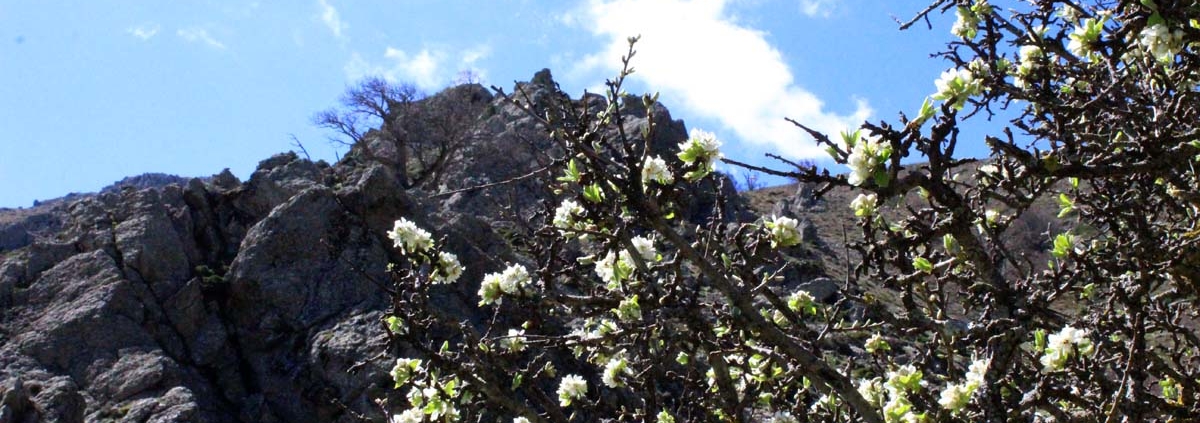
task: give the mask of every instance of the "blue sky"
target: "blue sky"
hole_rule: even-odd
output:
[[[125,176],[154,172],[204,177],[228,168],[244,180],[262,158],[291,149],[291,134],[301,140],[315,159],[333,160],[342,148],[328,143],[326,133],[310,124],[310,115],[333,105],[349,83],[367,75],[380,75],[434,92],[454,82],[461,71],[473,71],[483,82],[507,88],[547,66],[570,94],[599,86],[614,73],[627,36],[642,34],[630,92],[661,91],[661,101],[689,125],[716,132],[725,141],[727,157],[758,162],[764,152],[778,152],[794,159],[819,155],[808,139],[783,121],[785,115],[830,132],[868,120],[894,119],[897,112],[914,113],[947,63],[928,56],[950,39],[947,15],[934,20],[935,28],[898,31],[894,18],[908,19],[925,4],[877,0],[481,0],[113,1],[11,0],[0,6],[0,107],[0,207],[29,206],[33,200],[96,190]]]

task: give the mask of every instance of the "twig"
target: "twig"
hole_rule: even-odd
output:
[[[478,190],[490,188],[496,186],[508,184],[520,181],[535,176],[552,168],[554,164],[544,166],[529,173],[501,181],[468,187],[460,189],[432,194],[425,198],[436,198],[451,195],[458,193]]]
[[[300,140],[296,137],[294,133],[289,133],[289,137],[290,137],[292,141],[292,145],[299,148],[304,155],[307,160],[312,161],[312,159],[309,153],[305,147]]]

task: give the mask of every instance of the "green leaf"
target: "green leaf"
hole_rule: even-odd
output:
[[[1095,283],[1089,283],[1083,287],[1079,295],[1079,299],[1086,299],[1091,297],[1094,293],[1096,287]]]
[[[881,188],[885,188],[889,185],[890,181],[890,177],[889,173],[885,170],[880,170],[873,173],[873,175],[875,184]]]
[[[845,144],[849,148],[853,148],[861,136],[861,128],[852,132],[841,132],[841,135]]]
[[[603,193],[599,185],[595,184],[591,184],[584,188],[583,193],[585,199],[590,202],[597,203],[602,203],[604,199]]]
[[[682,365],[686,365],[690,362],[690,357],[688,353],[684,352],[679,352],[676,358],[677,362]]]
[[[581,178],[581,174],[578,168],[577,163],[575,159],[571,159],[568,163],[567,169],[564,172],[564,176],[557,178],[558,181],[565,182],[578,182]]]
[[[1067,257],[1070,253],[1074,243],[1073,237],[1065,232],[1056,236],[1053,243],[1053,250],[1051,251],[1052,255],[1060,259]]]
[[[1149,27],[1160,24],[1166,24],[1166,20],[1162,16],[1162,15],[1155,11],[1148,19],[1147,17],[1146,26]]]
[[[918,257],[913,258],[913,266],[918,270],[927,273],[932,273],[933,269],[932,263],[927,259],[923,257]]]
[[[951,234],[945,234],[943,237],[943,245],[945,250],[949,253],[956,253],[958,248],[958,244],[956,238]]]
[[[933,105],[932,98],[926,97],[923,102],[920,109],[917,119],[918,125],[922,124],[927,120],[935,115],[936,111]]]
[[[1072,199],[1064,193],[1060,193],[1058,200],[1060,207],[1060,211],[1057,216],[1059,218],[1063,218],[1070,214],[1074,209],[1075,205]]]

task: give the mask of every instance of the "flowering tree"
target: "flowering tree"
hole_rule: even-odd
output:
[[[912,120],[902,115],[897,123],[868,123],[833,138],[796,123],[815,138],[849,173],[759,170],[780,175],[861,192],[851,204],[862,234],[851,246],[861,259],[833,303],[816,302],[808,292],[781,290],[779,281],[789,265],[780,252],[802,243],[795,219],[776,216],[738,223],[717,212],[706,222],[682,222],[674,217],[684,188],[712,177],[721,142],[700,130],[668,156],[652,151],[642,141],[656,130],[652,118],[639,134],[629,133],[621,109],[631,105],[621,89],[633,50],[625,57],[625,68],[608,86],[606,109],[598,110],[564,100],[536,114],[563,151],[555,201],[537,219],[541,224],[521,259],[484,276],[477,290],[478,305],[490,318],[462,323],[431,304],[431,293],[476,281],[459,281],[463,266],[431,234],[402,219],[391,235],[405,259],[394,265],[397,294],[389,328],[408,355],[397,360],[392,375],[408,401],[389,405],[396,421],[830,421],[899,422],[974,421],[1192,421],[1200,418],[1200,341],[1196,303],[1200,279],[1198,98],[1200,7],[1191,3],[1042,1],[1001,5],[937,0],[905,27],[939,11],[958,15],[945,57],[951,65]],[[1025,214],[1045,203],[1057,204],[1066,230],[1047,234],[1045,255],[1014,250],[1008,240]],[[982,140],[992,151],[987,161],[955,156],[961,121],[1002,110],[1013,119]],[[917,156],[924,164],[902,166],[902,158]]]

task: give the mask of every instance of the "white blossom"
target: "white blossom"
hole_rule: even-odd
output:
[[[893,397],[899,396],[906,392],[913,392],[921,390],[923,373],[910,364],[898,367],[894,370],[887,372],[885,386]]]
[[[1088,58],[1094,50],[1092,46],[1099,41],[1103,31],[1104,19],[1099,20],[1090,18],[1082,20],[1069,37],[1068,49],[1077,56],[1083,58]]]
[[[391,374],[397,388],[407,383],[412,378],[415,373],[419,373],[422,368],[422,360],[418,359],[404,358],[398,358],[393,368]]]
[[[824,394],[816,400],[810,407],[810,411],[814,413],[823,410],[833,411],[837,407],[838,403],[837,397],[828,394]]]
[[[394,242],[394,246],[400,249],[402,254],[411,254],[426,251],[432,247],[432,238],[430,233],[420,228],[414,223],[404,218],[395,221],[393,230],[388,235]]]
[[[557,393],[560,400],[560,406],[565,407],[570,406],[574,400],[582,399],[586,395],[587,389],[587,382],[579,375],[572,374],[563,377],[557,390]]]
[[[854,210],[856,216],[861,217],[868,217],[874,215],[876,211],[878,202],[877,196],[873,193],[869,194],[860,194],[850,203],[850,207]]]
[[[632,259],[626,250],[609,251],[604,258],[596,262],[594,271],[597,274],[610,290],[618,289],[620,281],[627,279],[631,276],[634,269],[634,265]]]
[[[513,423],[530,423],[529,419],[525,417],[517,417],[513,419]]]
[[[656,423],[676,423],[675,419],[667,410],[663,409],[656,416]]]
[[[785,411],[778,411],[773,413],[772,413],[767,422],[772,423],[798,423],[798,419],[793,415],[789,412]]]
[[[528,288],[531,283],[531,278],[525,267],[518,264],[512,264],[503,271],[496,273],[485,274],[478,293],[481,298],[480,305],[490,304],[499,301],[502,295],[518,295],[524,290]]]
[[[634,295],[622,300],[614,311],[620,321],[626,321],[624,322],[640,320],[642,318],[642,314],[640,306],[638,302],[638,295]]]
[[[968,6],[959,6],[956,11],[957,19],[951,28],[951,33],[965,39],[973,39],[977,33],[977,28],[982,19],[980,17],[991,13],[992,9],[987,0],[979,0]]]
[[[460,277],[464,270],[456,255],[446,252],[439,252],[438,260],[438,264],[431,277],[432,283],[443,284],[447,284],[455,282]]]
[[[959,69],[955,68],[943,72],[935,83],[937,91],[932,97],[933,99],[946,101],[956,108],[961,109],[966,100],[971,96],[979,94],[982,90],[982,85],[968,69]]]
[[[870,137],[866,137],[855,142],[850,154],[847,158],[847,164],[851,171],[848,177],[848,182],[852,185],[857,186],[861,186],[866,182],[873,179],[873,176],[876,169],[891,153],[890,148],[885,145],[877,139]]]
[[[654,156],[646,159],[642,169],[642,181],[644,186],[648,186],[652,182],[656,182],[662,185],[668,185],[674,182],[672,173],[665,160],[658,156]]]
[[[969,402],[972,392],[965,384],[956,384],[952,383],[947,385],[945,389],[941,392],[938,402],[943,408],[954,413],[961,411],[966,405]]]
[[[500,300],[503,293],[500,286],[500,279],[498,274],[490,274],[485,276],[480,286],[478,293],[481,299],[479,303],[480,306],[495,303]]]
[[[1158,23],[1145,27],[1138,35],[1137,42],[1159,61],[1164,63],[1168,63],[1174,60],[1175,55],[1182,46],[1183,31],[1179,29],[1172,30],[1163,23]]]
[[[698,170],[688,174],[688,179],[692,180],[699,179],[713,170],[715,161],[723,156],[719,149],[721,144],[712,133],[694,128],[690,131],[690,138],[678,145],[680,151],[677,156],[686,164],[690,165],[694,163],[698,164]]]
[[[884,398],[884,389],[882,379],[877,377],[870,379],[858,379],[856,391],[868,402],[877,406],[882,405]]]
[[[571,231],[578,231],[586,229],[587,225],[585,221],[579,220],[585,211],[580,204],[572,200],[564,200],[556,209],[552,222],[553,226],[564,232]]]
[[[961,383],[950,383],[942,390],[938,401],[942,408],[954,413],[960,412],[969,402],[972,396],[982,385],[988,367],[990,362],[988,359],[977,359],[970,364],[965,378],[965,382]]]
[[[1079,10],[1072,6],[1067,3],[1062,3],[1058,9],[1057,14],[1065,20],[1069,22],[1075,22],[1079,20],[1082,16]]]
[[[525,331],[518,329],[509,329],[507,336],[499,340],[500,345],[505,349],[512,352],[519,352],[525,350]]]
[[[787,297],[789,309],[796,312],[801,312],[801,311],[814,303],[815,299],[808,291],[802,290],[797,290]]]
[[[651,237],[636,236],[631,239],[631,242],[643,261],[650,262],[657,261],[658,253],[654,244],[654,239]]]
[[[890,349],[890,345],[883,338],[880,334],[877,333],[868,338],[864,345],[864,349],[869,353],[873,354],[878,352],[889,351]]]
[[[802,239],[800,230],[798,229],[799,223],[796,219],[784,216],[772,215],[770,220],[765,222],[764,225],[770,232],[771,242],[772,247],[788,247],[796,245],[800,243]]]
[[[609,289],[618,289],[620,281],[630,279],[637,265],[626,248],[615,251],[610,251],[600,260],[595,262],[595,272],[606,284]],[[650,237],[639,236],[631,238],[631,242],[638,256],[646,263],[659,261],[659,254],[654,244],[654,239]]]
[[[393,415],[390,420],[390,423],[419,423],[423,422],[424,414],[419,408],[411,408],[399,414]]]
[[[626,375],[631,375],[632,371],[628,367],[628,362],[623,355],[618,355],[609,359],[605,366],[601,381],[607,386],[611,388],[616,388],[624,386],[624,382],[620,380],[621,376]]]
[[[1019,48],[1019,62],[1014,72],[1014,85],[1018,88],[1026,89],[1031,81],[1030,78],[1033,72],[1039,65],[1045,55],[1042,49],[1035,45],[1024,45]]]
[[[1047,343],[1040,360],[1044,373],[1063,369],[1066,363],[1073,355],[1089,355],[1095,350],[1086,330],[1076,329],[1070,326],[1066,326],[1056,334],[1049,335]]]
[[[990,364],[990,360],[985,358],[975,360],[969,365],[966,377],[968,384],[973,383],[977,385],[982,385],[987,370]]]

